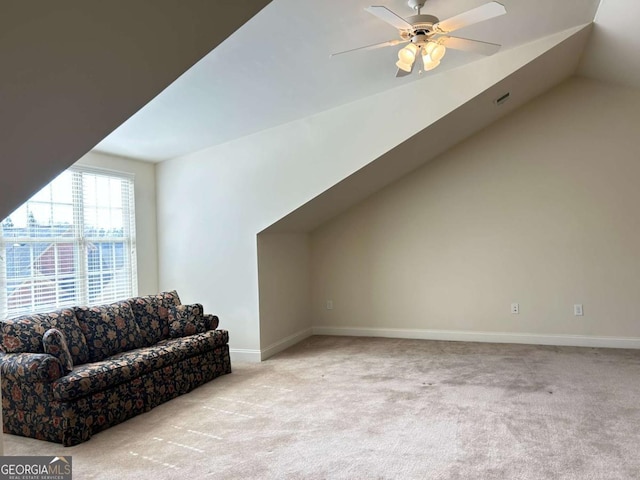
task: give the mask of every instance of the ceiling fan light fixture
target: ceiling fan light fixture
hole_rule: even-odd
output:
[[[427,71],[432,70],[438,66],[442,57],[444,54],[442,50],[445,47],[435,42],[428,42],[422,49],[423,71]]]
[[[399,39],[382,42],[337,53],[332,56],[359,50],[368,50],[397,45],[401,43],[409,44],[398,51],[397,72],[395,77],[403,77],[412,72],[418,53],[422,56],[424,71],[432,70],[438,66],[448,49],[467,51],[483,55],[491,55],[499,51],[500,45],[492,43],[462,38],[448,35],[452,32],[506,14],[506,8],[498,1],[491,1],[472,9],[441,21],[435,16],[421,14],[421,8],[425,5],[425,0],[408,0],[409,5],[412,9],[417,10],[417,14],[404,18],[384,6],[369,6],[365,10],[398,30]]]
[[[415,44],[410,43],[398,52],[398,61],[395,65],[400,69],[406,72],[411,72],[415,59],[418,48]]]
[[[410,43],[398,52],[398,57],[400,62],[406,64],[412,65],[415,60],[415,58],[418,48],[415,44]]]
[[[428,42],[427,42],[423,49],[423,57],[426,55],[430,55],[434,49],[438,44],[436,42],[430,41]]]
[[[406,72],[410,73],[412,70],[412,68],[413,62],[409,63],[405,63],[400,60],[399,59],[397,63],[396,61],[396,66],[400,69]]]
[[[433,44],[435,45],[434,47],[429,54],[432,60],[439,62],[444,56],[446,52],[446,48],[444,45],[438,44]]]
[[[425,72],[431,70],[435,69],[440,63],[440,61],[435,61],[432,59],[427,55],[426,55],[422,57],[423,59],[423,69]]]

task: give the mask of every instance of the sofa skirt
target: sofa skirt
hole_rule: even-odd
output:
[[[99,392],[71,400],[58,401],[52,400],[43,411],[4,410],[3,421],[5,433],[40,439],[72,446],[88,440],[94,434],[147,411],[163,403],[189,391],[217,377],[232,372],[228,345],[225,344],[156,370],[144,374],[139,377]]]

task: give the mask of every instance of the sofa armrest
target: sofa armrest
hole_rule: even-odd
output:
[[[27,382],[31,383],[38,382],[50,383],[63,376],[63,369],[59,360],[53,356],[48,354],[32,353],[8,353],[0,355],[0,373],[3,379],[18,382]]]
[[[208,330],[214,330],[218,327],[219,323],[219,318],[215,315],[209,314],[205,314],[203,315],[207,329]]]

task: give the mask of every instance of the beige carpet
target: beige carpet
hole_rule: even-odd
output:
[[[74,479],[379,479],[640,479],[640,351],[334,337],[313,337],[262,364],[235,364],[233,373],[96,436],[87,443],[66,449],[46,442],[5,435],[6,455],[73,455]]]

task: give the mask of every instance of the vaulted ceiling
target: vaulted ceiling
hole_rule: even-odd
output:
[[[182,0],[178,2],[174,0],[71,0],[63,2],[2,2],[0,17],[0,219],[8,214],[60,172],[76,161],[112,131],[265,6],[270,0]]]
[[[409,83],[420,89],[422,78],[416,74],[403,78],[394,78],[398,47],[358,52],[331,58],[330,53],[396,38],[396,30],[365,11],[371,0],[275,0],[97,146],[106,152],[155,161],[176,157],[302,118]],[[596,18],[596,26],[579,73],[604,80],[640,86],[640,63],[632,54],[640,36],[630,23],[632,18],[640,18],[640,5],[632,0],[538,0],[534,2],[503,0],[507,15],[457,31],[459,36],[503,44],[502,52],[569,28],[590,23]],[[483,4],[487,0],[427,0],[424,12],[444,19]],[[449,50],[440,67],[424,75],[443,75],[463,64],[480,60],[479,55]],[[383,4],[404,17],[413,14],[405,0],[386,0]]]
[[[202,0],[142,0],[138,2],[83,0],[61,4],[13,2],[4,6],[0,20],[0,61],[3,73],[0,79],[0,217],[8,213],[53,177],[97,144],[102,151],[154,161],[175,157],[280,125],[402,86],[424,87],[424,76],[394,77],[397,48],[358,52],[329,59],[330,53],[394,38],[397,31],[364,11],[370,0],[225,0],[217,2]],[[508,15],[456,32],[461,36],[499,43],[504,47],[498,55],[545,36],[595,20],[594,27],[577,73],[604,81],[640,88],[640,31],[634,25],[640,14],[640,2],[633,0],[539,0],[532,2],[504,0]],[[482,4],[487,0],[428,0],[423,13],[431,13],[443,19]],[[453,68],[482,59],[470,53],[450,51],[439,68],[427,74],[445,77]],[[384,4],[404,17],[412,13],[404,0],[385,0]]]

